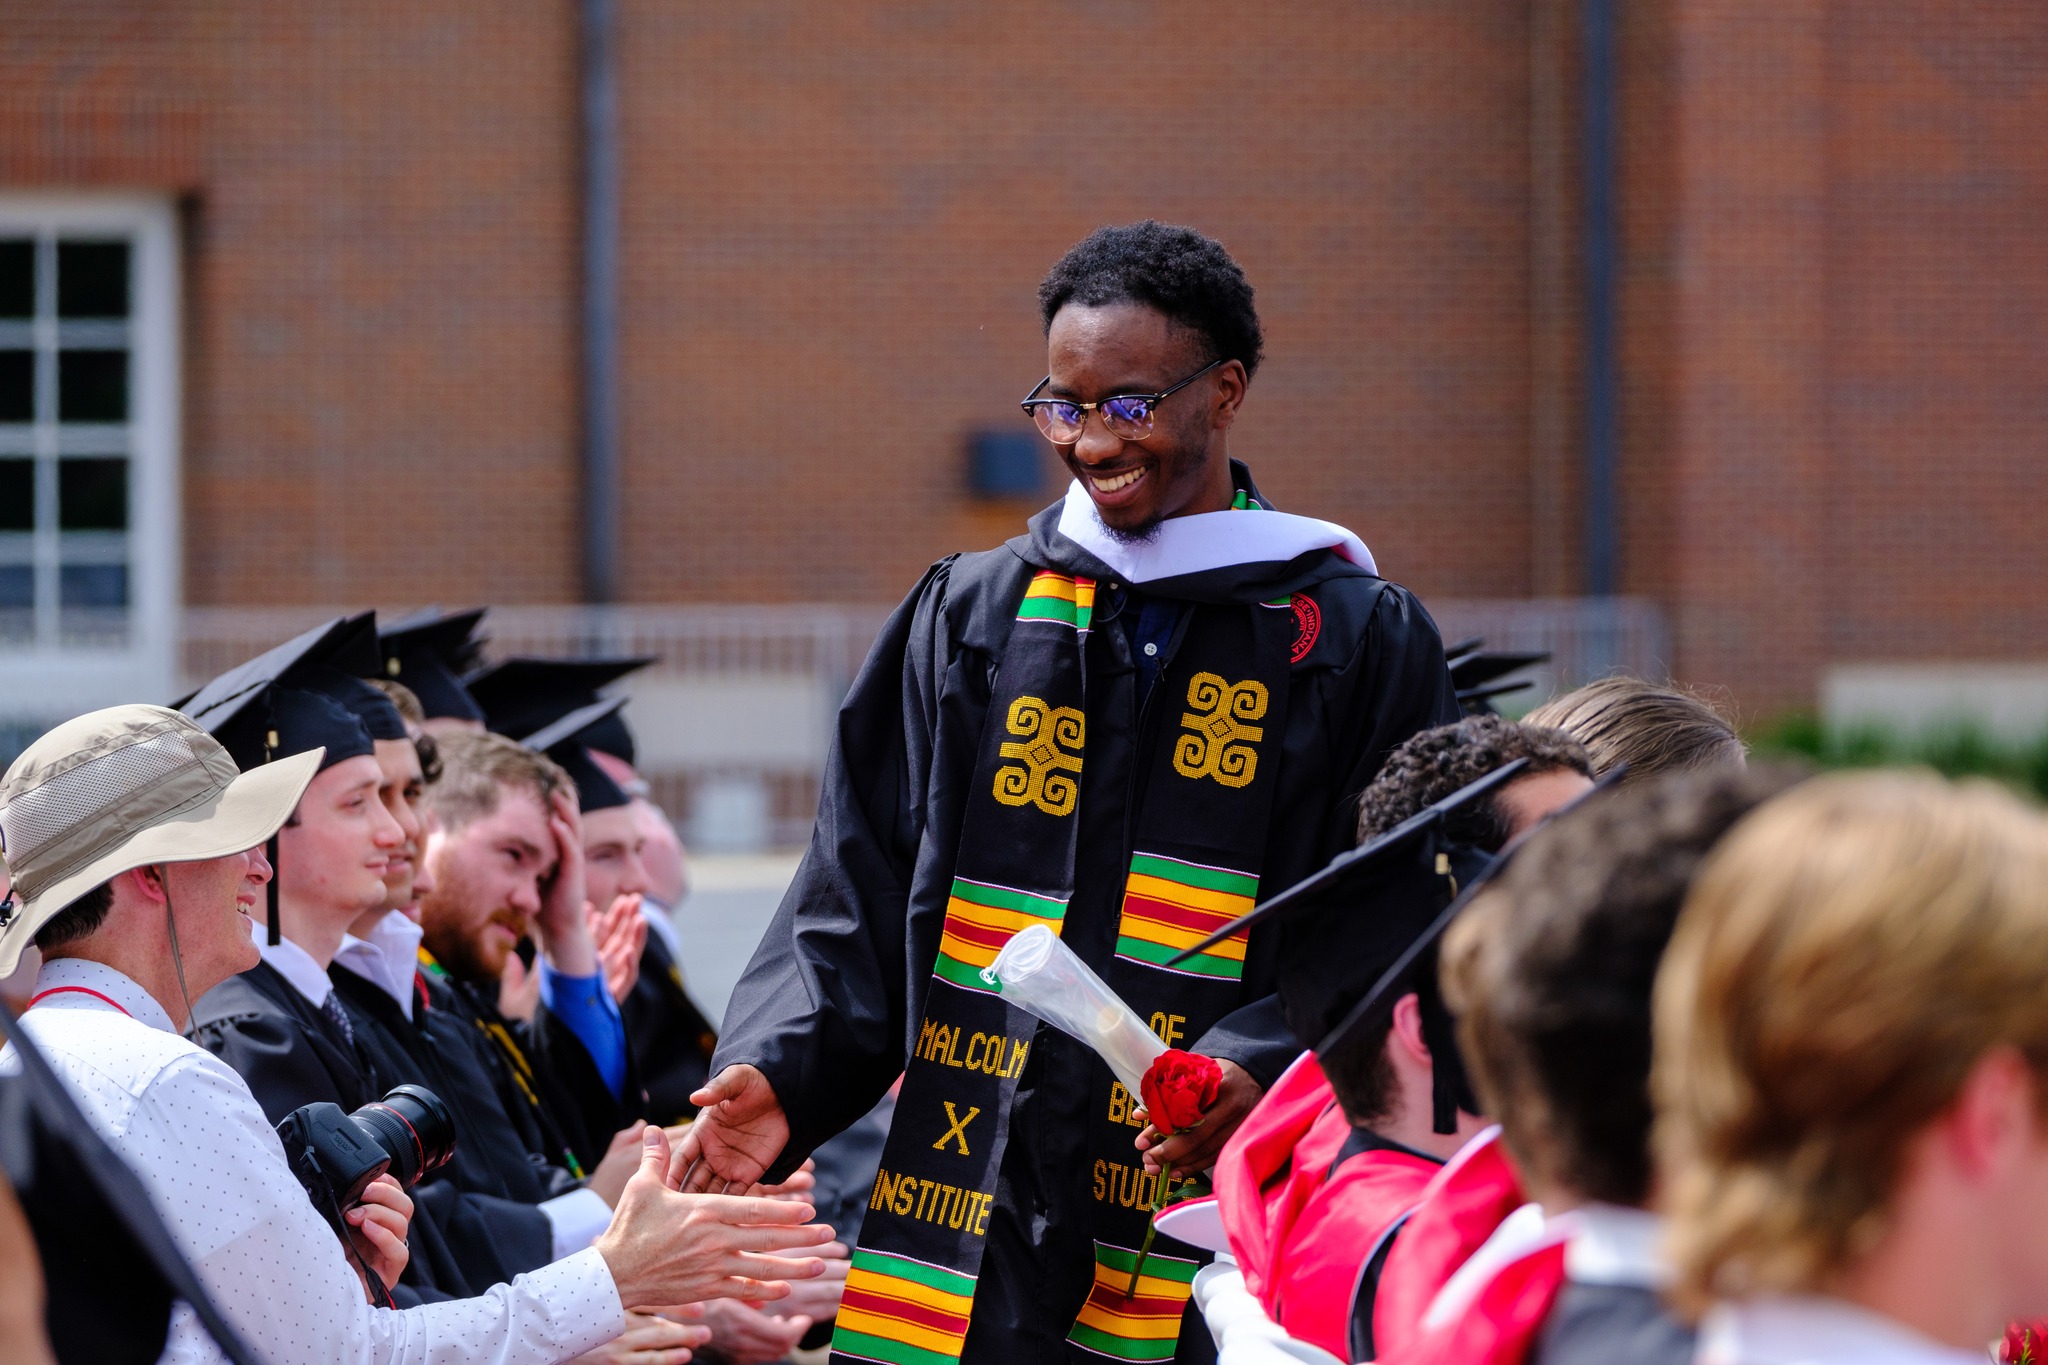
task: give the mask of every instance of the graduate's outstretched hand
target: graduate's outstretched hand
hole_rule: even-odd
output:
[[[1223,1076],[1214,1103],[1204,1111],[1200,1125],[1167,1138],[1149,1124],[1133,1143],[1142,1154],[1145,1168],[1156,1171],[1169,1165],[1178,1177],[1195,1174],[1213,1165],[1225,1143],[1260,1099],[1264,1089],[1237,1064],[1226,1059],[1217,1059]]]
[[[676,1148],[670,1172],[671,1186],[688,1193],[722,1190],[733,1184],[744,1189],[758,1181],[789,1141],[789,1124],[767,1076],[754,1066],[742,1064],[727,1067],[692,1095],[691,1100],[701,1110]]]
[[[806,1222],[814,1214],[810,1204],[736,1196],[680,1194],[669,1188],[666,1177],[671,1154],[666,1132],[651,1124],[643,1132],[643,1162],[625,1188],[611,1222],[594,1244],[610,1269],[623,1306],[645,1312],[667,1312],[671,1307],[722,1298],[764,1301],[786,1296],[790,1281],[814,1278],[825,1270],[817,1255],[785,1256],[778,1253],[819,1249],[832,1240],[831,1228]]]

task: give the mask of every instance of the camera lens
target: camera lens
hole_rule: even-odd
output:
[[[351,1115],[390,1156],[389,1174],[407,1189],[451,1160],[457,1139],[449,1110],[433,1092],[421,1086],[408,1084],[395,1087],[381,1100],[364,1106]]]

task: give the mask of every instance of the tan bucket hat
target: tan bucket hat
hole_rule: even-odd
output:
[[[0,978],[10,974],[36,931],[79,896],[125,871],[157,863],[197,861],[237,854],[263,843],[287,821],[319,767],[323,750],[311,750],[241,773],[225,749],[193,720],[176,711],[150,705],[125,705],[93,712],[52,729],[23,752],[0,779],[0,852],[10,872],[14,905],[0,914]]]

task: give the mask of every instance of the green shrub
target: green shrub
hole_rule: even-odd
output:
[[[1966,720],[1909,734],[1881,725],[1868,723],[1839,729],[1827,729],[1814,714],[1788,713],[1749,736],[1752,752],[1759,757],[1780,756],[1804,758],[1825,767],[1860,767],[1909,764],[1924,765],[1951,776],[1985,776],[2005,781],[2048,800],[2048,732],[2030,742],[2017,743],[1994,738],[1982,727]]]

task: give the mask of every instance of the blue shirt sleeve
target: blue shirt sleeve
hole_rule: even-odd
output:
[[[543,960],[540,987],[541,1000],[569,1026],[590,1054],[603,1080],[614,1095],[622,1098],[627,1066],[626,1039],[622,1018],[605,985],[602,972],[585,978],[559,973]]]

